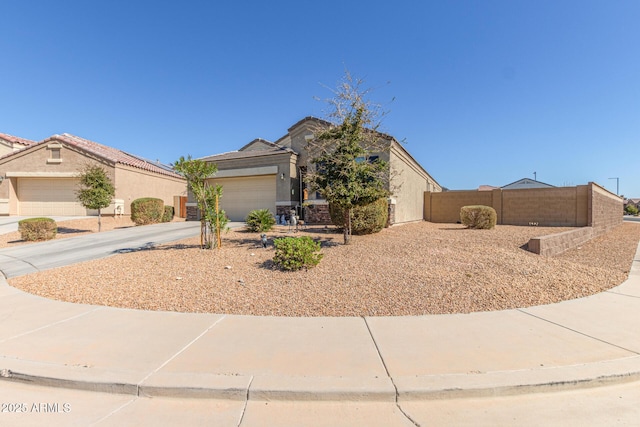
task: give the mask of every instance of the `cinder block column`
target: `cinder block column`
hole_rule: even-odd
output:
[[[432,192],[428,191],[426,191],[425,193],[424,191],[423,214],[423,219],[426,221],[431,221],[431,198]]]
[[[500,189],[495,189],[493,190],[492,191],[492,206],[496,212],[497,216],[497,224],[502,224],[502,190]]]

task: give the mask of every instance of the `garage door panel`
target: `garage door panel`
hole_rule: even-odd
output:
[[[248,213],[253,210],[260,209],[268,209],[275,214],[276,192],[276,175],[266,175],[262,176],[226,178],[213,179],[213,183],[223,186],[223,195],[220,201],[220,205],[231,221],[244,221]]]
[[[88,211],[77,200],[75,192],[77,191],[78,180],[71,178],[18,178],[18,186],[19,214],[27,216],[41,215],[45,216],[57,215],[61,216],[86,215]]]

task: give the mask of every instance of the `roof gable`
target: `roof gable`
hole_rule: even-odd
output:
[[[528,178],[523,178],[521,179],[501,187],[502,189],[519,188],[551,188],[555,186],[532,179]]]
[[[54,142],[59,142],[96,156],[115,164],[120,164],[151,172],[178,178],[184,178],[169,167],[148,161],[140,157],[132,155],[118,149],[100,144],[83,138],[66,133],[60,135],[56,134],[38,143],[33,145],[34,147]]]
[[[23,146],[26,147],[37,144],[36,143],[36,141],[34,141],[26,139],[3,133],[0,133],[0,139],[10,142],[14,144],[18,144]]]
[[[268,150],[277,147],[277,145],[261,138],[256,138],[238,150],[239,151],[247,151]]]

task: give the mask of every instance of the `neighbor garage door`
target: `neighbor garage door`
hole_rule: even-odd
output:
[[[75,192],[77,188],[78,179],[68,178],[19,178],[17,192],[19,203],[19,215],[28,216],[44,216],[59,215],[63,216],[82,215],[86,215],[87,211],[77,200]]]
[[[262,175],[260,176],[223,178],[215,179],[214,183],[223,186],[223,195],[220,201],[221,210],[223,208],[231,221],[244,221],[248,213],[253,210],[260,209],[268,209],[275,214],[276,196],[276,175]]]

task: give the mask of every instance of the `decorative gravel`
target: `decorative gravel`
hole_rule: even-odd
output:
[[[8,280],[11,285],[37,295],[72,302],[151,310],[285,316],[391,316],[473,312],[508,309],[556,302],[590,295],[612,288],[626,280],[640,237],[640,224],[625,223],[582,246],[556,257],[542,257],[521,249],[531,237],[561,232],[568,228],[498,226],[492,230],[469,230],[458,224],[439,224],[420,222],[391,227],[375,235],[353,236],[351,245],[342,245],[342,235],[333,230],[311,229],[293,234],[283,227],[267,233],[271,244],[266,250],[259,246],[259,233],[233,231],[223,234],[223,247],[218,250],[201,250],[198,237],[172,244],[33,274]],[[316,268],[296,272],[283,272],[274,268],[272,239],[292,235],[308,235],[321,241],[324,257]]]

